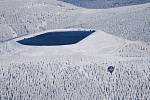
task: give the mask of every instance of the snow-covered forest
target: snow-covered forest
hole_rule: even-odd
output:
[[[0,100],[150,100],[150,0],[0,0]]]

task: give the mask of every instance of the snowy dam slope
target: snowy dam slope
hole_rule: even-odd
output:
[[[4,52],[6,51],[11,54],[11,52],[13,53],[14,50],[9,52],[9,49],[14,46],[14,47],[18,47],[18,50],[23,50],[22,53],[26,52],[25,54],[32,56],[32,54],[36,56],[37,56],[42,53],[43,54],[46,56],[46,55],[50,53],[47,52],[51,52],[51,55],[65,55],[77,53],[85,55],[94,56],[98,55],[101,56],[101,54],[111,54],[117,50],[122,48],[124,46],[130,42],[126,40],[115,36],[114,36],[102,31],[97,31],[77,29],[60,29],[52,31],[34,34],[29,35],[19,38],[12,40],[12,43],[6,42],[8,51],[7,49],[1,47],[1,54],[5,55]],[[28,50],[26,50],[26,48],[31,48]],[[17,52],[17,48],[16,51],[14,52]],[[42,50],[43,52],[43,53],[41,52]],[[80,38],[81,36],[81,40]]]
[[[86,52],[87,56],[89,54],[94,55],[94,53],[97,54],[103,54],[107,53],[111,52],[110,53],[114,51],[115,49],[120,48],[125,44],[125,40],[123,39],[121,39],[112,35],[109,34],[102,31],[97,31],[91,35],[90,36],[86,38],[78,44],[79,48],[78,46],[79,50],[80,50],[84,52]]]

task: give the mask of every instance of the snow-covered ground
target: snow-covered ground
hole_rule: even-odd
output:
[[[83,0],[0,0],[0,100],[56,100],[123,100],[150,100],[150,31],[150,0],[100,0],[86,0],[86,2]],[[35,43],[40,43],[34,40],[36,39],[51,43],[55,43],[55,45],[51,44],[40,44],[35,45]],[[115,68],[112,74],[108,71],[108,66],[114,66]],[[58,38],[62,39],[66,40],[65,45],[59,44]],[[57,39],[57,40],[48,39],[43,36],[53,37]],[[75,42],[69,42],[70,38],[77,39]],[[54,33],[58,34],[59,33],[64,32],[58,37]],[[91,32],[92,33],[82,36],[87,32]],[[92,8],[96,6],[96,10]],[[28,43],[25,42],[29,39]]]

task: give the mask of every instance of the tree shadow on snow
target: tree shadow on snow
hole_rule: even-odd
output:
[[[150,3],[150,0],[58,0],[61,1],[75,5],[80,7],[92,9],[104,9],[118,7],[126,6],[135,5],[147,3]]]
[[[94,32],[96,31],[93,30],[89,30],[91,31],[70,31],[54,32],[49,32],[38,35],[34,37],[27,38],[22,40],[16,41],[19,43],[25,45],[40,46],[55,46],[64,45],[68,45],[77,43],[85,38]]]

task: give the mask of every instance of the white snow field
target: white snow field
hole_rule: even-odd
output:
[[[150,100],[150,0],[0,0],[0,100]],[[114,70],[111,74],[107,68],[111,66],[115,67]]]

